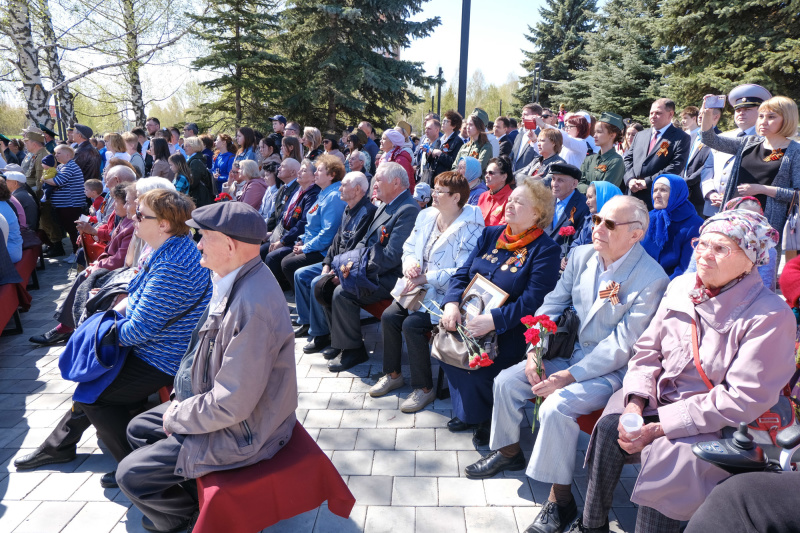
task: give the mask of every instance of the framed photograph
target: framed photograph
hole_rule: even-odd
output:
[[[506,292],[501,289],[480,274],[476,274],[463,293],[461,309],[463,320],[470,320],[478,315],[490,313],[492,309],[500,307],[505,303],[509,296]]]

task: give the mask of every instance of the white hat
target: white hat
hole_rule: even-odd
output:
[[[10,180],[16,181],[22,183],[26,183],[26,179],[25,175],[20,172],[12,171],[10,172],[6,172],[4,175],[7,181]]]
[[[742,107],[757,107],[764,101],[770,99],[772,96],[770,92],[762,86],[755,84],[743,84],[736,87],[729,93],[728,100],[730,104],[734,109]]]

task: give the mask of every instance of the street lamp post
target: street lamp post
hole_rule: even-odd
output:
[[[438,84],[437,107],[437,115],[441,118],[441,91],[443,79],[442,77],[443,73],[443,68],[439,67],[437,84]]]
[[[470,15],[471,7],[471,0],[462,0],[462,12],[461,41],[459,74],[458,107],[458,112],[463,116],[465,116],[467,82],[468,52]]]

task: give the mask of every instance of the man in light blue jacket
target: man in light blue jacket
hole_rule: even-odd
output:
[[[544,376],[538,377],[532,351],[526,360],[500,373],[494,383],[494,409],[492,417],[490,446],[493,452],[465,469],[467,477],[474,479],[489,478],[504,470],[519,470],[525,468],[525,460],[519,445],[523,408],[536,395],[546,398],[540,408],[537,438],[527,470],[528,477],[552,484],[550,497],[526,532],[561,533],[577,516],[577,508],[571,490],[579,433],[577,418],[603,408],[613,393],[620,388],[635,343],[655,313],[669,280],[660,265],[648,255],[639,243],[648,227],[649,217],[644,203],[631,196],[618,196],[609,200],[594,218],[593,244],[575,248],[559,282],[535,314],[548,316],[555,321],[571,305],[581,320],[573,352],[544,361]]]

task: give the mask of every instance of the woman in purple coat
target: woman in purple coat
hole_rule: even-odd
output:
[[[698,271],[682,275],[672,280],[651,324],[637,342],[621,389],[615,393],[594,429],[587,456],[589,481],[580,531],[608,531],[608,516],[613,492],[625,463],[642,463],[630,500],[639,505],[636,532],[677,533],[682,520],[688,520],[718,483],[730,475],[725,470],[696,458],[691,450],[692,443],[720,438],[723,428],[751,422],[775,404],[794,369],[795,317],[786,302],[765,287],[756,268],[769,260],[769,249],[777,245],[778,234],[764,217],[750,211],[737,210],[718,213],[704,223],[694,244]],[[644,417],[644,424],[639,433],[628,433],[620,422],[620,415],[630,413]]]

